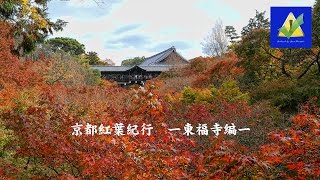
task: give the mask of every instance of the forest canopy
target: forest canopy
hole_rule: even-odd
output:
[[[156,78],[148,81],[143,87],[135,85],[123,88],[116,83],[102,78],[100,72],[92,70],[91,65],[106,65],[95,51],[86,52],[85,45],[75,39],[67,37],[47,38],[55,30],[61,30],[65,23],[62,19],[52,23],[47,16],[47,1],[0,1],[1,20],[0,25],[0,179],[318,179],[320,175],[320,108],[320,66],[319,62],[320,52],[320,17],[320,1],[316,0],[313,9],[313,47],[309,49],[275,49],[269,47],[270,23],[264,12],[257,11],[238,36],[235,28],[231,25],[221,28],[219,22],[218,34],[223,32],[228,43],[213,55],[191,59],[186,66],[165,72]],[[144,62],[144,56],[123,61],[122,65],[131,66]]]

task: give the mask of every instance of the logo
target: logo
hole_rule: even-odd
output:
[[[270,44],[272,48],[312,48],[312,19],[311,21],[312,16],[312,12],[311,7],[271,7],[271,31],[270,40],[271,44]]]
[[[292,37],[304,37],[304,35],[303,31],[300,26],[304,23],[303,20],[303,15],[305,14],[302,14],[296,19],[293,13],[291,11],[283,25],[279,30],[279,32],[278,36],[281,37],[286,37],[289,39]]]

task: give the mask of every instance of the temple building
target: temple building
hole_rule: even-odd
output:
[[[171,47],[171,48],[154,55],[150,57],[146,58],[144,62],[138,65],[132,66],[131,67],[125,66],[92,66],[92,68],[100,71],[102,78],[118,82],[118,84],[124,86],[132,84],[139,84],[144,85],[145,81],[156,77],[161,74],[161,72],[169,71],[170,69],[182,66],[190,63],[178,53],[176,51],[175,47]]]

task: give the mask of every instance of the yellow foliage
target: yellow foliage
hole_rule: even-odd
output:
[[[30,9],[31,15],[31,17],[36,23],[39,28],[47,28],[48,24],[47,20],[42,17],[38,12],[38,11],[35,7],[31,7]]]
[[[218,88],[213,87],[210,89],[198,89],[189,87],[185,87],[182,93],[182,98],[180,99],[184,102],[189,103],[207,102],[211,103],[214,101],[219,100],[223,100],[228,102],[232,102],[243,101],[248,102],[250,98],[248,94],[246,93],[241,92],[240,89],[237,84],[236,81],[226,81]]]
[[[41,29],[43,28],[47,28],[48,24],[48,21],[40,14],[39,13],[36,6],[31,3],[30,4],[30,0],[21,0],[18,2],[20,5],[20,11],[18,15],[21,18],[31,18],[31,19],[37,27]]]

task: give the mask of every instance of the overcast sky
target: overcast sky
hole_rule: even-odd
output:
[[[181,55],[188,59],[203,55],[200,43],[212,27],[215,21],[219,18],[223,21],[224,25],[232,25],[240,32],[242,27],[246,25],[249,19],[255,15],[255,10],[262,11],[267,11],[267,17],[269,17],[270,6],[313,6],[315,0],[97,0],[98,4],[91,0],[52,0],[49,4],[49,15],[53,20],[58,19],[63,19],[69,23],[62,32],[55,33],[53,37],[69,37],[74,38],[86,46],[86,51],[96,51],[101,59],[112,59],[119,66],[122,60],[139,56],[143,56],[147,57],[174,46]]]

